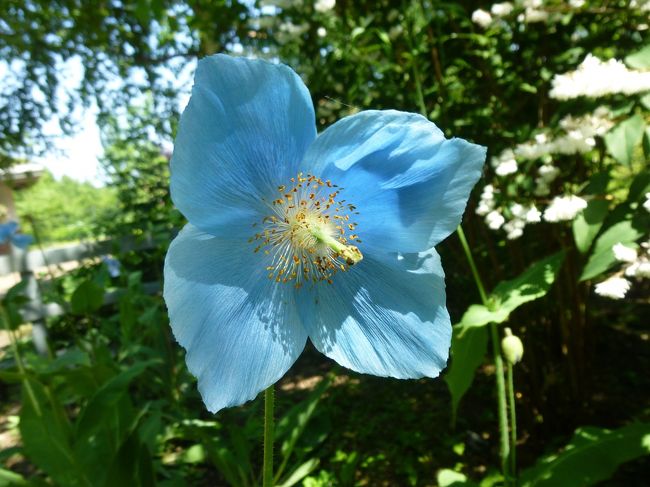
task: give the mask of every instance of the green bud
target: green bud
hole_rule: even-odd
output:
[[[509,364],[513,365],[521,361],[524,351],[523,344],[519,337],[513,335],[510,328],[505,328],[505,336],[502,340],[501,345],[504,356]]]

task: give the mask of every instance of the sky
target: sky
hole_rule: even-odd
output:
[[[78,121],[76,134],[70,135],[64,135],[61,130],[56,119],[47,121],[43,127],[43,133],[53,139],[54,150],[43,156],[34,158],[30,161],[40,164],[50,171],[57,180],[66,175],[78,181],[89,182],[96,186],[103,186],[105,182],[105,176],[99,160],[103,154],[100,132],[96,119],[97,110],[96,106],[85,109],[79,109],[75,112],[75,116]],[[59,77],[61,82],[59,100],[63,111],[67,99],[66,92],[77,90],[83,75],[83,67],[80,59],[74,57],[58,65]],[[194,66],[190,62],[186,69],[182,71],[178,79],[173,79],[173,83],[185,87],[191,86]],[[0,60],[0,84],[4,80],[10,78],[12,69],[20,69]],[[179,95],[179,107],[183,109],[189,99],[189,90]],[[163,70],[163,75],[172,76]]]

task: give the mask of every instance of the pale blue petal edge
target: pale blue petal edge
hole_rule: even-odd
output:
[[[367,111],[342,119],[320,134],[305,156],[305,169],[344,188],[341,196],[356,206],[359,214],[354,217],[358,224],[357,231],[363,242],[360,246],[361,250],[382,257],[392,252],[410,253],[423,251],[432,247],[452,233],[459,224],[472,188],[480,177],[486,154],[486,148],[457,138],[445,139],[441,131],[431,122],[420,115],[389,110],[385,111]]]
[[[187,351],[186,360],[190,372],[198,378],[198,387],[204,402],[211,412],[244,403],[281,378],[295,361],[306,344],[307,335],[299,319],[292,287],[278,284],[266,278],[263,262],[246,254],[236,242],[207,234],[188,223],[172,243],[165,261],[164,276],[164,295],[174,336]]]
[[[424,254],[394,255],[390,262],[365,259],[347,272],[336,274],[332,285],[321,284],[310,290],[298,302],[303,321],[316,348],[343,366],[362,373],[400,378],[436,377],[447,364],[451,337],[451,323],[445,304],[445,292],[444,275],[438,254],[432,249]]]
[[[264,216],[263,197],[273,198],[275,186],[285,183],[297,173],[299,163],[316,136],[314,109],[308,90],[298,75],[287,66],[254,59],[238,58],[218,54],[199,60],[190,101],[181,118],[171,161],[171,193],[174,203],[191,223],[205,231],[216,235],[224,233],[245,235],[250,229],[250,225]]]

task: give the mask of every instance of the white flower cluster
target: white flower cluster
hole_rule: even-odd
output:
[[[336,0],[317,0],[314,5],[314,8],[317,12],[324,13],[334,8],[336,3]]]
[[[509,207],[512,218],[502,226],[506,234],[507,238],[511,240],[517,239],[523,235],[523,230],[527,224],[533,223],[537,223],[541,221],[541,212],[536,208],[534,204],[526,207],[518,203],[514,203]]]
[[[582,96],[599,97],[615,93],[632,94],[650,90],[650,71],[643,71],[629,70],[622,61],[614,59],[604,62],[589,53],[576,70],[562,75],[555,75],[552,81],[553,86],[550,95],[553,99],[566,100]]]
[[[512,217],[508,222],[506,220],[501,209],[497,208],[494,195],[494,187],[491,185],[486,185],[483,190],[476,212],[477,214],[485,217],[485,221],[488,227],[493,230],[497,230],[503,227],[508,239],[516,239],[523,235],[523,230],[527,224],[541,222],[541,214],[534,205],[524,206],[518,203],[514,203],[510,206],[509,211]]]
[[[495,173],[500,176],[503,176],[517,172],[518,166],[514,153],[512,149],[506,149],[498,156],[491,158],[491,164],[495,169]]]
[[[484,29],[490,26],[493,22],[495,18],[499,18],[510,15],[514,9],[514,4],[508,2],[499,3],[493,4],[489,12],[482,9],[478,9],[473,12],[471,17],[472,21]]]
[[[559,168],[549,163],[545,163],[538,168],[538,176],[535,180],[536,186],[534,192],[535,196],[545,196],[550,194],[550,184],[559,176],[560,172]]]
[[[650,192],[649,192],[645,194],[646,201],[643,204],[644,208],[649,212],[650,212]]]
[[[544,212],[543,217],[545,221],[550,222],[568,221],[572,220],[583,210],[587,207],[587,202],[583,199],[574,195],[570,195],[566,196],[558,196],[554,198]]]
[[[593,113],[577,117],[569,115],[558,122],[564,133],[556,138],[552,138],[546,133],[538,133],[533,140],[517,145],[514,150],[515,156],[526,159],[537,159],[550,154],[569,154],[583,153],[593,149],[596,143],[595,136],[602,136],[611,129],[614,124],[611,120],[611,114],[607,108],[599,106]]]
[[[617,261],[626,264],[623,274],[626,276],[622,277],[619,273],[610,277],[604,281],[595,285],[595,292],[599,295],[613,299],[623,299],[631,287],[631,278],[650,278],[650,240],[641,244],[643,250],[639,256],[636,249],[627,246],[619,242],[612,247],[612,251]]]
[[[542,0],[524,0],[523,5],[525,8],[524,12],[518,16],[518,21],[526,23],[546,22],[548,20],[549,16],[548,12],[540,8],[544,5]]]
[[[613,299],[622,299],[630,289],[631,285],[630,281],[621,277],[613,276],[602,282],[595,285],[595,292],[599,295]]]

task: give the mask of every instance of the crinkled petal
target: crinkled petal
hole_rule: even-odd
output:
[[[225,407],[241,404],[253,398],[261,391],[281,378],[299,356],[306,342],[307,334],[300,322],[291,286],[278,285],[266,278],[264,267],[232,240],[212,236],[188,224],[171,244],[165,263],[164,297],[168,308],[172,329],[177,340],[187,350],[186,361],[190,372],[198,378],[198,385],[205,404],[210,411],[215,412]]]
[[[263,197],[272,197],[276,186],[287,182],[297,171],[298,165],[316,135],[314,111],[309,92],[297,74],[286,66],[274,64],[265,61],[231,57],[219,54],[202,59],[198,64],[191,99],[181,118],[171,163],[171,192],[174,203],[191,223],[204,231],[217,235],[226,233],[230,235],[250,233],[250,225],[264,215]]]
[[[446,365],[451,339],[451,324],[445,305],[445,292],[444,275],[438,254],[432,249],[426,253],[397,256],[389,263],[372,259],[365,259],[347,272],[336,274],[332,283],[315,286],[299,303],[302,318],[311,339],[317,349],[343,366],[362,373],[400,378],[436,377]]]
[[[365,111],[341,120],[324,131],[311,146],[305,159],[307,171],[328,179],[344,188],[343,196],[357,207],[359,215],[355,215],[358,233],[363,242],[360,246],[362,252],[374,252],[378,257],[392,252],[413,253],[429,249],[452,233],[460,222],[471,190],[480,176],[486,153],[485,148],[460,139],[445,139],[441,131],[432,123],[420,115],[395,111]]]

